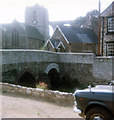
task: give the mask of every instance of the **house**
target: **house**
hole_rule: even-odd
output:
[[[28,25],[19,22],[15,20],[11,23],[9,24],[2,24],[2,48],[5,49],[40,49],[44,42],[45,41],[43,36],[41,34],[35,27]]]
[[[114,0],[101,14],[101,19],[100,17],[101,23],[101,31],[100,46],[99,44],[100,48],[100,52],[102,56],[114,56]]]
[[[57,52],[69,52],[86,53],[97,53],[98,41],[97,35],[90,29],[88,28],[74,28],[76,27],[61,25],[63,26],[56,26],[55,30],[52,36],[46,43],[44,49],[45,47],[45,50]]]

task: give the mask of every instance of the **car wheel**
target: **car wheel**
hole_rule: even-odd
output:
[[[113,119],[111,114],[106,110],[100,107],[96,107],[91,109],[86,113],[86,120],[112,120]]]

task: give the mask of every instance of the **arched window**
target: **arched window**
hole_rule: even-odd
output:
[[[12,45],[16,45],[16,47],[19,43],[19,33],[15,28],[12,32]]]

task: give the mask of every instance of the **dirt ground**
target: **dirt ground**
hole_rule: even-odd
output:
[[[2,98],[2,109],[0,109],[0,113],[2,113],[2,118],[80,118],[77,113],[73,111],[73,106],[71,107],[68,106],[66,107],[54,104],[54,103],[38,100],[34,99],[30,97],[26,96],[15,95],[7,93],[3,93],[0,97]]]

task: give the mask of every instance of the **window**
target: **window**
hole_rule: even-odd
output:
[[[114,17],[110,17],[109,19],[108,17],[108,32],[114,32]]]
[[[12,45],[18,45],[19,39],[19,33],[15,28],[12,32]]]
[[[114,56],[114,43],[108,43],[107,46],[107,55],[110,56]]]

